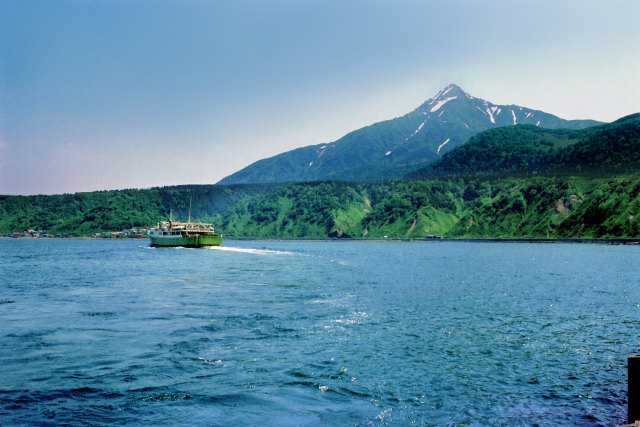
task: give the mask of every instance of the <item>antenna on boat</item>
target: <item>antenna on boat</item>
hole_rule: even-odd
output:
[[[192,196],[190,196],[189,214],[188,219],[188,224],[190,224],[191,210]]]

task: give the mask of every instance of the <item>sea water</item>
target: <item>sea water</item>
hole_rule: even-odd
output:
[[[225,241],[224,247],[208,249],[150,248],[145,240],[101,241],[26,239],[0,240],[0,424],[81,425],[144,424],[249,425],[613,425],[626,421],[626,358],[640,346],[640,247],[606,245],[437,242],[307,242]]]

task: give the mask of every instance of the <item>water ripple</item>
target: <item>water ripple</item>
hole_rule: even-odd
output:
[[[372,424],[411,425],[615,425],[626,417],[626,356],[638,350],[637,326],[640,295],[640,248],[580,245],[544,245],[444,243],[436,245],[345,242],[236,242],[211,250],[143,250],[137,241],[3,241],[0,313],[0,416],[5,424],[64,424],[331,425]]]

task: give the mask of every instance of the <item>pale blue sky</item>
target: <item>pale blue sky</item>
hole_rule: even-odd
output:
[[[158,0],[1,0],[0,5],[0,194],[40,194],[214,182],[257,160],[301,146],[330,142],[362,126],[408,113],[449,83],[455,83],[471,94],[500,104],[515,104],[540,109],[567,119],[586,118],[609,121],[640,110],[640,3],[636,0],[539,1],[287,0],[182,1]]]

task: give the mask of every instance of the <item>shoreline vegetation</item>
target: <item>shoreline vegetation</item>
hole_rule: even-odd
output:
[[[144,238],[149,227],[169,217],[171,209],[175,219],[187,218],[192,199],[192,221],[212,222],[227,239],[325,240],[330,239],[369,240],[431,240],[441,236],[446,239],[542,241],[566,241],[600,239],[617,241],[640,239],[640,173],[600,176],[441,178],[370,183],[327,182],[256,185],[199,185],[39,196],[0,196],[0,234],[23,233],[46,234],[59,237]]]

